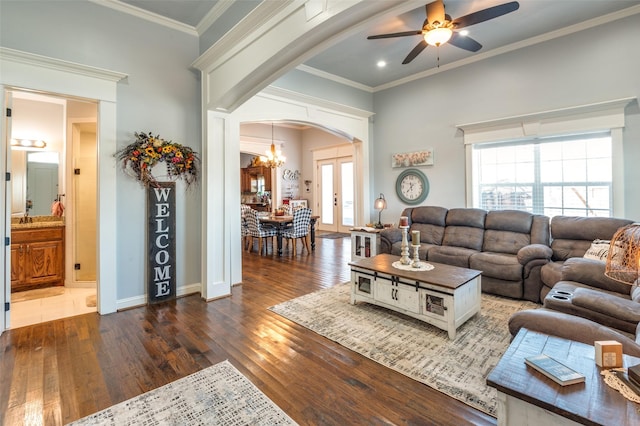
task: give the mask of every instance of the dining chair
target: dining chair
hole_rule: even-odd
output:
[[[251,239],[248,251],[253,250],[254,238],[258,238],[259,242],[259,253],[262,253],[263,244],[263,240],[267,238],[271,240],[272,249],[273,251],[273,237],[277,235],[277,231],[274,227],[264,226],[259,220],[257,211],[251,208],[251,211],[247,212],[246,216],[248,228],[248,235]],[[267,254],[268,242],[264,242],[265,254]]]
[[[307,237],[310,231],[311,209],[307,208],[298,208],[293,213],[293,219],[292,226],[284,230],[282,236],[288,240],[286,241],[293,240],[293,253],[297,254],[296,241],[298,239],[303,239],[303,243],[306,248],[308,253],[310,253],[309,243]]]
[[[249,206],[241,203],[241,234],[243,247],[244,251],[248,249],[248,243],[250,239],[247,220],[246,216],[248,212],[253,209]]]

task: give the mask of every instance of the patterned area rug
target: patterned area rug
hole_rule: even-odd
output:
[[[234,367],[227,360],[208,368],[79,420],[70,425],[143,425],[147,426],[166,425],[295,425],[297,424],[290,418]]]
[[[350,285],[346,283],[300,297],[269,308],[276,313],[373,360],[495,417],[498,391],[486,385],[486,378],[508,347],[511,337],[507,327],[508,318],[518,310],[536,308],[537,304],[525,301],[517,301],[483,294],[481,312],[458,328],[455,340],[450,341],[446,332],[416,319],[376,306],[361,302],[354,306],[349,303]]]

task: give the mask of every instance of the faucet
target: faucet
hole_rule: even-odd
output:
[[[34,222],[32,217],[29,217],[29,213],[27,209],[23,217],[21,218],[20,219],[19,224],[25,224]]]

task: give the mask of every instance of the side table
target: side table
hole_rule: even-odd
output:
[[[368,228],[351,228],[351,260],[354,261],[358,259],[373,257],[379,253],[380,247],[380,229]]]
[[[628,426],[640,424],[640,405],[627,400],[618,392],[607,385],[600,373],[601,369],[595,362],[595,351],[593,346],[524,329],[521,329],[497,365],[487,378],[487,385],[498,389],[498,425],[605,425]],[[586,376],[585,382],[562,387],[525,364],[524,358],[541,353],[545,353]],[[640,363],[640,358],[623,355],[623,365],[626,367]]]

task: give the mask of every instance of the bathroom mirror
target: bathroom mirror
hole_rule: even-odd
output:
[[[59,153],[50,151],[28,151],[12,150],[12,216],[22,216],[27,213],[31,216],[51,216],[51,206],[59,193],[58,185],[59,179]]]

